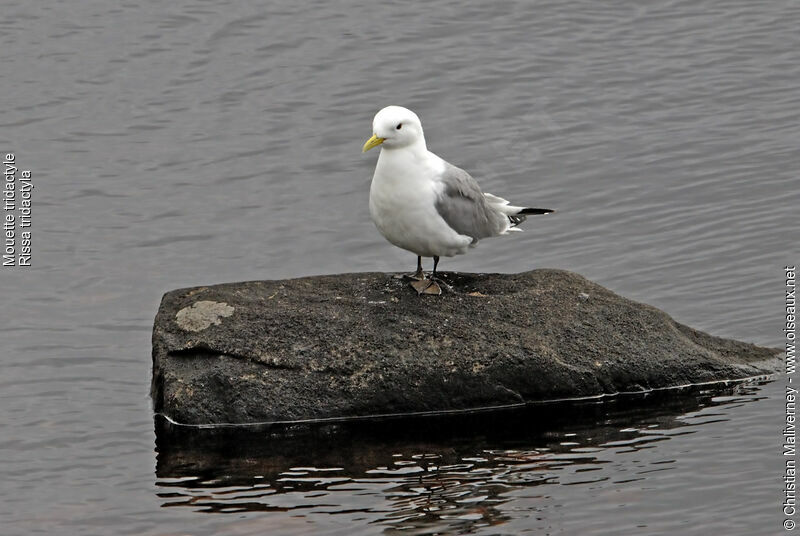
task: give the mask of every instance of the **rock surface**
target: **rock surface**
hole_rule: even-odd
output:
[[[583,397],[744,378],[771,373],[777,368],[779,350],[714,337],[678,323],[662,311],[624,298],[576,274],[554,270],[537,270],[518,274],[441,274],[452,289],[439,296],[419,296],[404,282],[384,273],[343,274],[276,281],[257,281],[175,290],[164,295],[154,326],[152,394],[156,411],[181,424],[280,422],[471,409],[574,397]]]

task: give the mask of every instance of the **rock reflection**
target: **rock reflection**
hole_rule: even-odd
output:
[[[155,418],[159,496],[164,507],[187,507],[207,513],[290,512],[292,517],[320,515],[344,515],[348,522],[381,527],[385,532],[462,534],[506,522],[510,515],[502,506],[514,495],[541,500],[544,509],[552,507],[547,501],[547,485],[570,485],[590,487],[613,478],[615,484],[645,479],[649,473],[672,469],[673,460],[656,460],[630,470],[602,470],[613,454],[651,449],[675,435],[692,433],[704,422],[685,415],[705,407],[754,400],[736,395],[755,387],[741,384],[616,398],[608,401],[584,401],[463,415],[295,426],[203,429],[172,425],[159,416]]]

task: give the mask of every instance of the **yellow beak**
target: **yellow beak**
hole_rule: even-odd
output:
[[[367,151],[381,144],[385,141],[385,138],[381,138],[374,134],[371,138],[366,141],[362,149],[362,153]]]

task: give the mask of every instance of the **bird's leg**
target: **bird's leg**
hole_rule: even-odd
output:
[[[410,286],[416,290],[419,295],[425,293],[427,288],[431,285],[431,281],[425,277],[424,270],[423,272],[422,265],[421,256],[418,256],[417,272],[412,276],[410,276],[411,281]]]
[[[422,265],[422,257],[418,255],[417,269],[415,273],[414,273],[412,277],[418,280],[421,280],[425,278],[425,277]]]
[[[411,274],[404,274],[395,276],[395,278],[413,282],[416,281],[421,281],[425,280],[425,276],[422,265],[422,260],[421,256],[418,256],[417,261],[417,269],[415,273]]]
[[[437,269],[440,258],[439,256],[433,256],[434,264],[433,270],[430,277],[431,284],[425,289],[425,293],[428,294],[440,295],[443,292],[439,284],[440,281],[437,276]]]

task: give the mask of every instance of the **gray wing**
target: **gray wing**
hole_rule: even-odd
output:
[[[445,162],[445,170],[440,180],[445,184],[443,190],[436,202],[436,209],[440,215],[450,227],[460,234],[472,237],[474,243],[480,239],[498,235],[504,231],[508,225],[508,218],[490,207],[486,201],[483,193],[477,183],[466,171]]]

